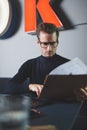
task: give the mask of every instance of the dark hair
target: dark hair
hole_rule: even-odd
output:
[[[50,23],[40,23],[37,27],[36,33],[38,38],[39,38],[40,31],[43,31],[49,34],[53,34],[51,33],[56,32],[57,39],[58,41],[59,33],[59,32],[57,28],[54,24]]]

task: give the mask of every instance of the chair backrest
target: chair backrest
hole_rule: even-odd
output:
[[[5,90],[6,85],[11,78],[5,77],[1,77],[0,80],[0,93],[3,93],[4,88]]]

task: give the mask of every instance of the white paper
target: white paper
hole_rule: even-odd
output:
[[[50,75],[54,74],[61,75],[65,75],[74,74],[72,75],[79,74],[87,74],[87,65],[86,65],[77,57],[73,59],[72,60],[61,65],[57,67],[52,71],[51,71]]]

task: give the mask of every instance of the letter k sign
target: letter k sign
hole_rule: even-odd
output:
[[[35,32],[36,30],[36,25],[38,25],[36,15],[36,13],[37,9],[40,15],[40,18],[41,16],[43,22],[54,23],[57,27],[61,27],[63,26],[61,22],[53,10],[49,3],[51,1],[49,0],[38,0],[37,4],[36,1],[37,0],[25,0],[24,7],[24,12],[25,10],[24,14],[25,26],[25,32]]]

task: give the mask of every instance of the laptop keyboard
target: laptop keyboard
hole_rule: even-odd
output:
[[[32,98],[31,99],[31,108],[35,108],[47,105],[51,103],[53,102],[48,101],[50,100],[44,99]]]

